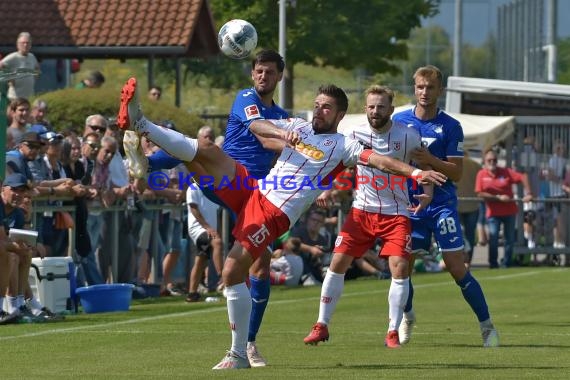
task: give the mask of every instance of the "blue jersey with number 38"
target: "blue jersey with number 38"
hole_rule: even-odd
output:
[[[434,156],[444,161],[451,157],[464,157],[463,146],[464,137],[462,128],[459,122],[441,110],[438,110],[437,116],[430,120],[421,120],[416,117],[414,108],[399,113],[393,116],[393,120],[397,121],[414,128],[420,135],[423,147],[427,147],[430,153]],[[456,200],[456,188],[452,181],[449,180],[441,186],[434,186],[434,195],[430,206],[435,206],[444,204],[452,200]],[[422,193],[420,189],[409,181],[409,189],[410,199],[414,204],[418,203],[412,198],[414,194]]]

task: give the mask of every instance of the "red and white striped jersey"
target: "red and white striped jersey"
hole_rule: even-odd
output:
[[[388,174],[380,170],[359,164],[356,173],[356,189],[352,206],[363,211],[388,215],[399,215],[410,216],[407,208],[409,204],[407,185],[407,178],[397,175]],[[412,150],[421,147],[421,138],[415,130],[401,123],[393,122],[391,127],[386,133],[379,133],[373,130],[368,123],[344,129],[343,134],[358,141],[366,148],[371,149],[376,153],[394,158],[406,163],[410,163],[411,159],[410,155]]]
[[[293,225],[304,212],[324,190],[330,189],[337,174],[346,168],[355,165],[364,149],[358,142],[339,133],[325,134],[315,134],[311,123],[299,118],[278,120],[268,120],[280,128],[297,132],[303,141],[294,147],[285,147],[280,155],[276,164],[266,177],[258,181],[260,192],[273,204],[286,214]]]

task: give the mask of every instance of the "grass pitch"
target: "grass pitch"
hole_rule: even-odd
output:
[[[207,303],[187,304],[180,297],[135,301],[127,313],[81,314],[68,316],[64,322],[48,324],[27,324],[0,326],[1,379],[206,379],[227,378],[260,379],[483,379],[568,378],[570,371],[570,268],[521,268],[505,270],[475,270],[474,274],[484,289],[493,319],[501,337],[501,348],[483,349],[478,323],[448,273],[422,274],[414,277],[417,323],[410,343],[397,350],[386,349],[383,345],[387,324],[387,293],[390,282],[365,279],[348,282],[329,329],[332,340],[315,346],[305,346],[302,341],[317,318],[320,287],[289,289],[274,287],[258,340],[258,347],[269,363],[269,367],[235,371],[212,371],[211,367],[221,359],[231,343],[225,304]]]

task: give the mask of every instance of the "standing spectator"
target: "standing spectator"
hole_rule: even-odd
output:
[[[105,77],[104,76],[100,71],[91,71],[86,78],[85,78],[74,87],[78,89],[91,88],[99,88],[103,85],[105,81]]]
[[[567,198],[562,186],[564,181],[567,162],[565,155],[565,147],[561,140],[555,140],[553,147],[553,155],[549,158],[548,165],[548,173],[547,178],[549,182],[549,192],[550,198],[557,199]],[[565,224],[565,207],[563,207],[563,203],[553,203],[552,205],[555,222],[553,233],[554,240],[553,243],[553,248],[558,249],[562,249],[566,247]]]
[[[17,69],[40,70],[39,64],[35,56],[30,52],[32,45],[32,39],[30,33],[26,32],[22,32],[18,35],[17,42],[17,51],[9,54],[0,61],[0,69],[17,70]],[[18,98],[30,98],[34,95],[35,91],[34,87],[35,83],[35,76],[31,75],[19,79],[15,79],[8,82],[8,90],[7,97],[11,100]]]
[[[465,262],[468,268],[472,260],[473,253],[476,242],[475,238],[477,230],[477,224],[479,216],[480,201],[476,201],[470,200],[466,201],[459,200],[458,205],[458,211],[461,223],[463,227],[464,235],[468,244],[465,245]],[[463,174],[460,180],[456,183],[457,187],[457,195],[460,199],[462,197],[471,198],[476,198],[477,194],[475,191],[475,179],[477,174],[481,167],[478,162],[469,157],[465,151],[463,163]]]
[[[202,192],[199,188],[192,189],[190,186],[186,193],[186,198],[188,210],[188,235],[192,240],[196,248],[196,252],[194,264],[191,271],[189,282],[189,290],[186,302],[196,302],[200,300],[200,294],[198,291],[198,287],[210,258],[212,259],[218,276],[221,276],[223,261],[223,248],[222,241],[218,232],[217,217],[219,206],[209,200]]]
[[[107,119],[103,116],[99,114],[95,114],[87,117],[85,123],[83,134],[84,137],[90,133],[95,133],[102,137],[105,133],[107,129],[108,125]]]
[[[157,101],[161,99],[162,92],[162,88],[160,86],[154,85],[152,86],[151,86],[148,92],[148,99],[152,101]]]
[[[82,258],[88,256],[91,251],[90,239],[87,229],[87,219],[88,215],[87,198],[91,198],[97,194],[96,190],[84,185],[83,181],[86,175],[86,169],[80,160],[81,156],[81,143],[78,137],[74,136],[67,136],[64,140],[62,148],[62,157],[61,161],[67,178],[73,179],[76,185],[84,186],[85,194],[74,198],[75,207],[75,252]]]
[[[479,196],[485,201],[486,207],[486,216],[488,220],[489,232],[489,262],[490,268],[499,268],[498,255],[498,246],[500,226],[503,225],[504,235],[504,258],[502,263],[506,267],[511,266],[511,262],[515,237],[515,222],[518,208],[514,198],[512,186],[517,183],[523,183],[525,194],[523,201],[528,202],[533,198],[532,191],[526,175],[509,168],[505,168],[497,166],[497,154],[491,149],[487,149],[484,154],[484,166],[477,174],[476,179],[475,190]]]
[[[48,111],[48,106],[45,100],[40,99],[36,99],[33,103],[31,109],[31,124],[37,124],[42,125],[46,127],[48,131],[53,131],[53,127],[50,122],[46,119]]]
[[[112,212],[107,212],[103,213],[103,219],[101,247],[98,257],[102,275],[106,279],[110,278],[110,270],[112,262],[112,256],[114,248],[112,236],[114,232],[119,237],[117,243],[118,252],[116,252],[118,259],[116,271],[118,277],[113,281],[124,283],[132,281],[134,273],[134,241],[132,238],[132,224],[130,218],[130,214],[123,210],[119,210]],[[116,143],[116,149],[109,164],[109,170],[112,189],[117,199],[125,199],[132,194],[129,178],[119,147],[122,139],[123,132],[119,130],[114,120],[101,119],[102,115],[97,115],[91,120],[92,126],[97,125],[106,126],[103,138],[112,138]],[[113,218],[113,212],[117,212],[117,219]]]
[[[29,120],[30,105],[29,101],[25,98],[15,98],[9,103],[7,114],[8,114],[9,124],[6,132],[9,140],[12,140],[13,144],[9,149],[11,149],[17,144],[21,137],[26,131],[26,126]]]

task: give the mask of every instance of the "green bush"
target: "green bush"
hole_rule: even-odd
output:
[[[59,90],[42,94],[39,98],[47,102],[49,108],[48,119],[56,130],[60,131],[72,127],[82,131],[87,116],[94,114],[101,114],[107,117],[115,117],[118,112],[120,94],[114,89],[102,87],[98,89],[77,89],[71,88]],[[142,108],[146,117],[151,121],[158,122],[165,120],[173,121],[179,131],[187,135],[195,136],[198,129],[206,123],[199,117],[165,102],[152,102],[144,99],[141,93]]]

